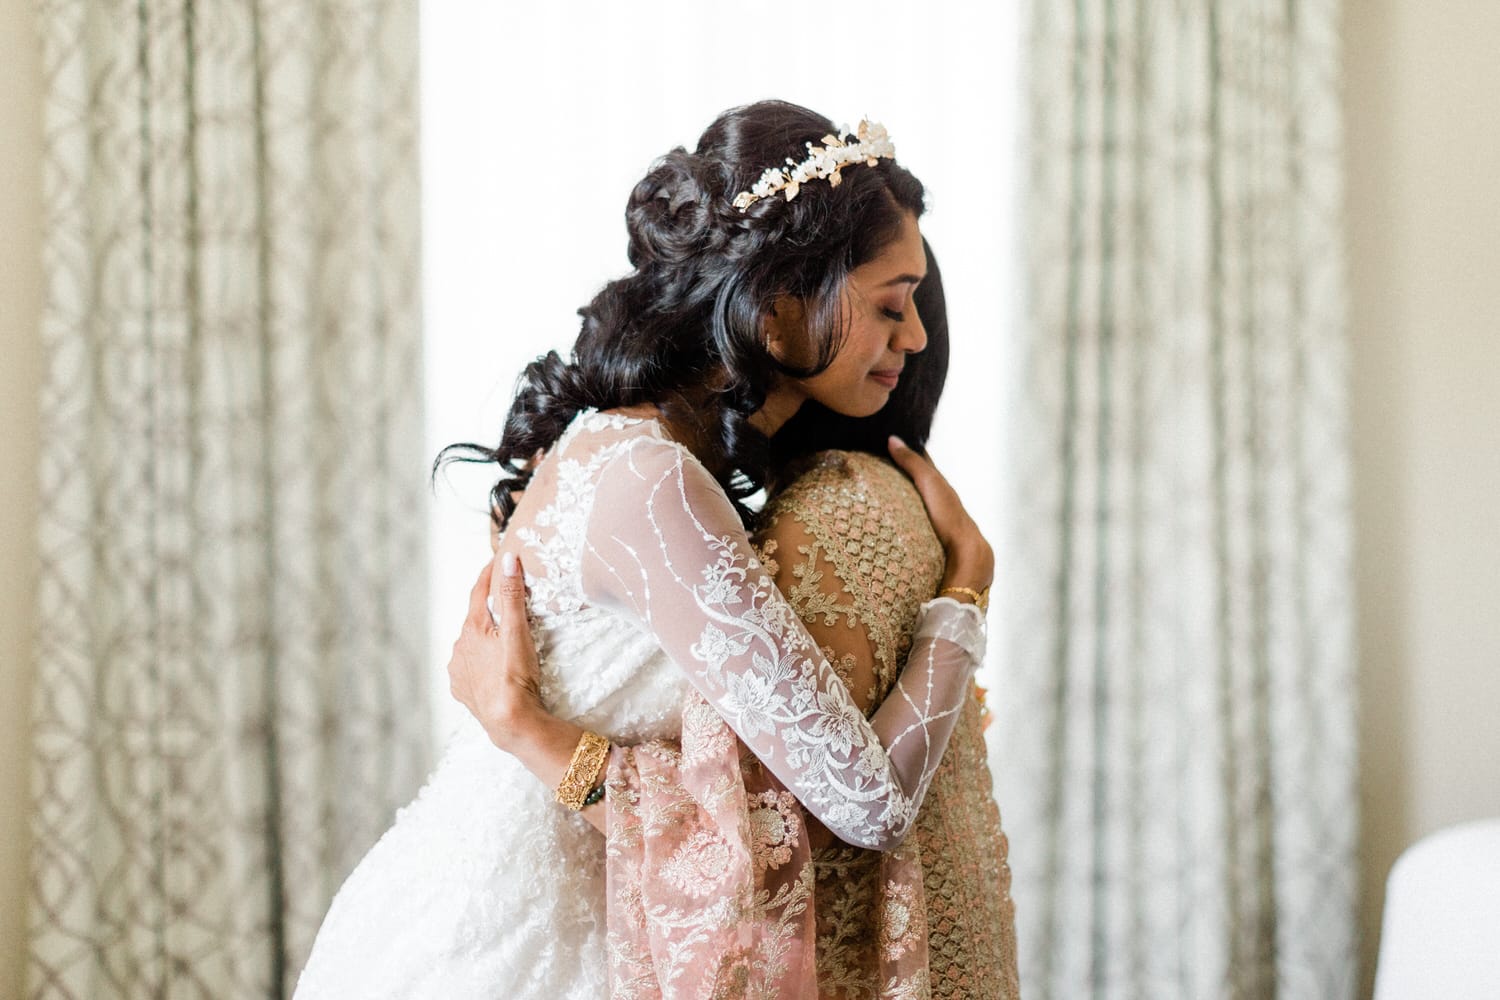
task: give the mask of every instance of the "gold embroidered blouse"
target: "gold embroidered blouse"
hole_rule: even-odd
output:
[[[757,541],[775,580],[867,714],[881,703],[900,674],[920,605],[934,595],[943,572],[943,554],[915,488],[893,465],[866,453],[824,452],[804,462],[796,479],[767,503]],[[1019,995],[1007,845],[993,793],[977,699],[968,700],[903,850],[921,855],[931,997],[1015,999]],[[899,901],[884,897],[881,853],[850,847],[821,831],[813,836],[816,879],[817,969],[820,997],[844,1000],[880,997],[878,952],[901,927],[888,915],[902,912]]]

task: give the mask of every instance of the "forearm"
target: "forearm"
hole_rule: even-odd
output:
[[[510,726],[505,742],[511,753],[546,787],[556,789],[566,775],[574,753],[585,730],[572,722],[538,711]],[[602,833],[607,834],[607,809],[601,800],[580,810],[580,815]]]
[[[932,682],[904,688],[900,706],[883,707],[877,733],[753,550],[735,512],[714,480],[673,445],[649,441],[614,458],[603,471],[589,519],[579,577],[590,604],[637,620],[683,670],[690,682],[773,774],[829,829],[851,845],[888,848],[900,842],[915,814],[935,760],[940,758],[955,714],[962,706],[979,656],[959,643],[934,652]],[[932,621],[974,614],[954,600],[945,600]],[[964,580],[984,586],[989,581],[981,559],[975,576]],[[975,616],[972,630],[982,635],[982,621]]]
[[[568,775],[585,730],[547,712],[540,695],[540,667],[527,621],[524,576],[518,557],[509,551],[485,566],[470,593],[470,611],[453,649],[448,668],[451,693],[478,719],[495,747],[516,757],[545,787],[557,789]],[[586,820],[603,833],[607,825],[607,813],[595,803],[581,809]],[[596,743],[580,760],[581,768],[599,764]],[[496,592],[490,593],[496,561],[503,571]],[[580,773],[574,776],[584,782],[602,781],[602,775]]]
[[[872,726],[887,750],[901,786],[918,805],[922,801],[962,711],[972,695],[973,677],[984,656],[984,619],[969,603],[949,597],[927,604],[913,639],[910,654],[894,690],[871,718]],[[926,612],[947,601],[964,606],[960,610],[948,606],[944,615],[930,615]]]
[[[994,573],[994,561],[993,550],[984,539],[976,534],[973,538],[965,539],[963,543],[945,547],[945,569],[938,593],[953,598],[961,603],[975,603],[973,599],[961,593],[949,592],[956,588],[960,591],[967,589],[983,593],[991,585]]]

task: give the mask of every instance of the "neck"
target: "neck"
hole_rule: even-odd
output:
[[[752,426],[770,438],[789,420],[794,416],[806,398],[784,382],[769,392],[763,405],[748,419]]]

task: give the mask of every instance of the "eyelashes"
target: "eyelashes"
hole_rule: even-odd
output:
[[[882,308],[881,311],[884,316],[896,322],[904,322],[906,313],[888,308]]]

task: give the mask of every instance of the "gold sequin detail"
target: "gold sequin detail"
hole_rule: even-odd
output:
[[[864,626],[875,654],[874,701],[882,700],[893,685],[910,646],[918,607],[933,596],[943,568],[943,554],[918,494],[899,469],[873,456],[861,453],[822,452],[801,464],[794,484],[769,502],[763,515],[770,524],[789,516],[806,530],[811,543],[798,547],[792,572],[798,581],[787,595],[804,621],[832,625],[841,620],[851,629]],[[825,582],[827,572],[837,580],[837,592]],[[867,691],[853,690],[862,702],[868,701]],[[782,551],[782,560],[794,558]]]
[[[919,606],[934,595],[944,569],[943,554],[915,488],[896,468],[871,455],[827,451],[811,458],[788,488],[770,500],[763,516],[768,525],[788,516],[805,530],[808,543],[774,553],[794,576],[788,599],[805,622],[865,629],[874,656],[873,676],[862,676],[850,657],[830,658],[858,701],[872,711],[892,688],[909,649]],[[922,862],[932,998],[982,997],[1015,1000],[1018,996],[1014,918],[1006,843],[992,789],[978,701],[970,701],[965,707],[904,849],[918,852]],[[878,937],[874,916],[885,908],[880,854],[835,842],[814,852],[819,996],[836,1000],[879,997],[881,984],[876,981]]]

